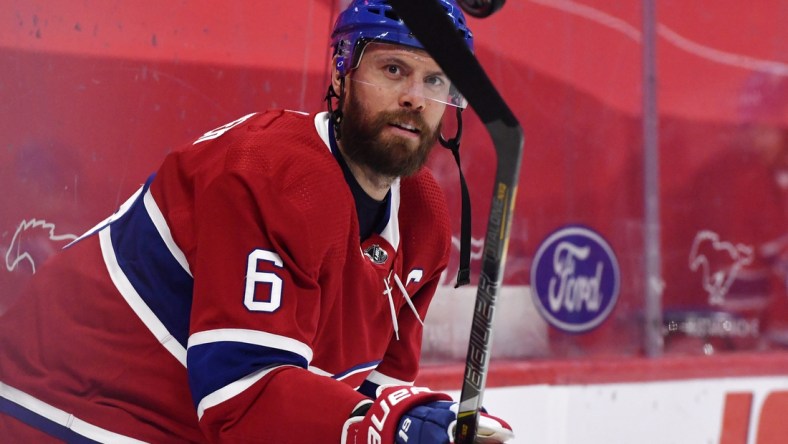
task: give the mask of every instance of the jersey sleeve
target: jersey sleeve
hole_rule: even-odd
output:
[[[329,233],[316,234],[314,222],[304,219],[303,207],[292,193],[301,192],[286,179],[276,175],[258,175],[227,172],[214,179],[195,203],[197,249],[194,255],[194,293],[187,358],[189,381],[201,428],[212,442],[289,442],[297,435],[299,442],[339,442],[342,425],[354,407],[363,397],[345,384],[308,372],[312,356],[312,340],[315,336],[322,305],[331,303],[322,299],[319,271],[325,258],[329,258],[334,244]]]

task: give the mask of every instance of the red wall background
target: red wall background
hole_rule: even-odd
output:
[[[613,0],[510,0],[501,12],[485,20],[468,19],[476,37],[477,56],[526,130],[525,152],[505,279],[506,285],[527,285],[533,254],[550,231],[573,222],[592,227],[608,240],[619,258],[622,277],[621,295],[612,316],[593,332],[577,336],[550,330],[554,357],[610,353],[628,355],[641,353],[643,340],[643,169],[659,167],[665,309],[709,308],[698,275],[687,268],[687,256],[695,233],[709,224],[701,221],[719,198],[727,212],[716,229],[730,240],[759,244],[788,231],[786,212],[764,210],[787,201],[752,200],[764,192],[739,192],[745,203],[700,193],[697,176],[711,167],[705,183],[713,189],[731,179],[747,162],[735,160],[720,166],[711,165],[729,149],[749,149],[743,132],[756,121],[783,130],[788,124],[788,26],[788,6],[780,0],[759,0],[757,6],[736,0],[715,0],[713,8],[675,0],[658,1],[657,27],[660,164],[642,165],[642,16],[639,3]],[[7,266],[0,268],[0,311],[11,302],[39,264],[68,241],[58,235],[79,235],[115,210],[157,166],[165,154],[190,139],[249,112],[275,107],[319,112],[327,84],[328,36],[335,15],[344,2],[338,0],[266,2],[241,0],[219,5],[207,0],[185,2],[142,0],[136,2],[0,0],[0,137],[0,252]],[[487,134],[471,109],[466,113],[462,157],[473,200],[474,238],[484,237],[495,160]],[[446,190],[459,234],[459,190],[456,169],[449,153],[436,149],[429,163]],[[785,275],[775,274],[765,296],[775,308],[785,304]],[[786,318],[779,310],[760,310],[754,317],[772,313],[771,326]],[[753,182],[743,178],[736,190],[752,190]],[[750,343],[722,345],[731,349],[760,347]],[[751,229],[763,215],[769,229]]]

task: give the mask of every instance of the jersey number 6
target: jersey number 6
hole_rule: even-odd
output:
[[[244,299],[244,304],[250,311],[271,312],[275,311],[281,306],[282,280],[276,273],[268,271],[258,271],[258,263],[261,261],[272,263],[275,267],[280,268],[284,266],[281,258],[278,254],[271,251],[257,249],[249,254],[247,261],[246,281]],[[257,288],[268,288],[270,292],[269,297],[256,297]],[[269,284],[260,287],[256,284]]]

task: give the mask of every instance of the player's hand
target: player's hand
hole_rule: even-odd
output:
[[[408,411],[400,420],[398,432],[394,443],[399,444],[426,443],[453,443],[454,439],[458,405],[455,401],[436,401],[423,405],[417,406]],[[514,437],[511,426],[500,418],[482,412],[479,417],[479,421],[475,443],[480,444],[492,444],[505,443]]]
[[[346,422],[341,444],[446,444],[453,443],[457,412],[457,404],[446,394],[432,391],[421,387],[397,386],[383,389],[364,417],[351,418]],[[505,443],[514,436],[510,426],[504,421],[491,415],[481,413],[475,443],[486,444]]]

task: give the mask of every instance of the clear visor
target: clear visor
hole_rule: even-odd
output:
[[[349,77],[353,82],[369,86],[373,86],[399,94],[406,94],[447,105],[462,108],[467,108],[467,102],[450,80],[433,59],[423,50],[392,44],[376,42],[369,42],[362,47],[352,73]]]

